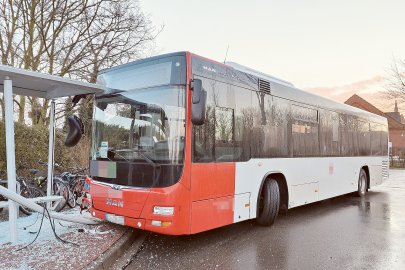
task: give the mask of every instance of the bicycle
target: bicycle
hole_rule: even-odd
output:
[[[39,189],[38,188],[27,183],[27,181],[25,178],[17,176],[17,187],[16,189],[18,193],[18,190],[20,195],[26,198],[30,198],[43,197],[44,193]],[[33,212],[30,208],[20,205],[19,210],[26,215],[31,215],[32,211]],[[0,178],[0,185],[7,187],[8,182],[5,180],[1,180]],[[0,201],[6,201],[7,199],[0,195]],[[0,208],[0,212],[4,209]]]
[[[66,206],[67,202],[69,199],[69,188],[67,184],[60,178],[56,177],[54,177],[52,182],[52,191],[53,195],[62,196],[61,200],[51,202],[51,210],[59,212]],[[47,176],[37,176],[40,171],[41,170],[35,169],[30,169],[29,172],[33,177],[34,178],[30,181],[38,188],[45,193],[47,190]],[[39,160],[39,164],[44,165],[44,163],[40,161]],[[60,166],[56,164],[55,164],[55,166]]]
[[[74,172],[75,173],[68,172],[64,172],[59,175],[59,177],[67,183],[69,188],[70,193],[68,202],[67,203],[69,207],[74,208],[76,205],[81,203],[81,200],[84,194],[83,191],[86,175],[80,174],[85,172],[87,168],[79,168],[79,169]]]

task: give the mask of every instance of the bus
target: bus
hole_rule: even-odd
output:
[[[86,199],[92,216],[115,223],[164,234],[174,235],[193,234],[255,218],[260,225],[272,225],[281,211],[348,193],[364,196],[370,188],[381,183],[388,178],[388,130],[386,118],[297,89],[291,83],[232,62],[220,63],[189,52],[178,52],[144,59],[104,70],[97,80],[107,91],[95,97],[89,176],[86,180]]]

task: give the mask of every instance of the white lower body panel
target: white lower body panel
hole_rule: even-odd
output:
[[[240,162],[236,163],[235,183],[235,194],[250,193],[250,218],[256,218],[257,201],[263,178],[270,173],[279,173],[283,174],[287,182],[289,197],[289,203],[288,207],[290,208],[356,191],[358,187],[358,180],[360,168],[364,166],[368,166],[370,173],[370,185],[372,186],[380,184],[386,179],[385,174],[384,164],[388,164],[388,157],[316,157],[312,158],[285,158],[263,159],[252,159],[246,162]],[[235,222],[240,221],[237,217],[241,216],[246,217],[246,207],[236,207],[238,205],[242,206],[244,204],[240,203],[235,205]],[[235,200],[246,200],[246,197],[241,197]]]

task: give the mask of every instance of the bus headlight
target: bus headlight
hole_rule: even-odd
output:
[[[153,214],[157,215],[161,215],[166,216],[173,215],[174,213],[174,207],[167,207],[155,206],[153,210]]]

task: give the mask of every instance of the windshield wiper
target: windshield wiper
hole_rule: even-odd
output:
[[[136,150],[134,149],[130,151],[132,151],[136,152],[141,157],[148,163],[154,167],[160,167],[160,164],[153,160],[141,150]],[[120,154],[115,150],[111,149],[107,150],[117,155],[123,159],[128,162],[130,162],[130,160],[129,160]]]
[[[138,149],[133,149],[132,151],[136,152],[141,157],[149,164],[153,167],[153,181],[151,187],[154,187],[157,182],[159,179],[161,171],[161,164],[158,163],[152,159],[146,154],[143,152],[146,152]],[[123,156],[118,153],[117,151],[111,149],[107,151],[109,151],[121,157],[127,161],[130,162],[130,161]]]
[[[161,164],[160,164],[153,160],[141,150],[138,149],[136,152],[146,160],[153,168],[153,181],[151,187],[154,187],[157,182],[159,179],[161,171]]]
[[[160,164],[153,160],[141,150],[135,150],[135,152],[136,152],[146,161],[154,167],[160,167]]]
[[[120,154],[115,150],[111,149],[108,149],[108,152],[111,152],[115,154],[116,155],[117,155],[126,161],[131,162],[129,160]],[[112,159],[108,158],[108,154],[107,157],[110,161]]]

